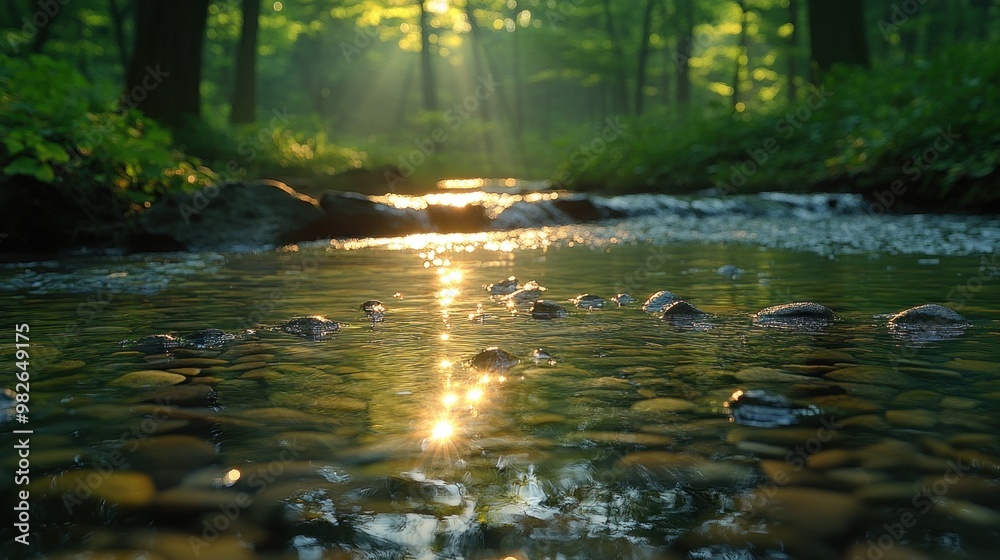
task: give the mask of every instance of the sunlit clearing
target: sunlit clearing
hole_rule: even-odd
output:
[[[442,402],[445,407],[452,407],[457,403],[459,399],[458,395],[451,393],[446,393],[442,398]]]
[[[431,434],[431,440],[439,442],[444,442],[449,440],[454,433],[454,426],[447,420],[440,420],[433,426]]]
[[[483,390],[477,387],[469,390],[466,395],[466,401],[470,403],[477,403],[482,399],[483,395]]]

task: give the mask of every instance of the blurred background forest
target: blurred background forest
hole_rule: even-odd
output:
[[[229,179],[275,177],[307,192],[326,188],[406,192],[433,189],[436,180],[452,177],[514,177],[551,180],[564,188],[610,192],[723,192],[849,190],[870,194],[908,192],[907,205],[951,209],[995,208],[1000,158],[1000,27],[996,0],[633,0],[265,0],[66,0],[8,1],[0,11],[0,185],[54,185],[81,198],[111,190],[126,212],[140,211],[165,193]]]

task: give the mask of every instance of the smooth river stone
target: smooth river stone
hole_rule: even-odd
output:
[[[187,435],[163,435],[142,440],[128,441],[123,445],[123,452],[129,463],[134,465],[144,470],[164,467],[187,470],[211,464],[219,459],[218,455],[214,446],[202,439]]]
[[[909,375],[913,377],[931,380],[937,380],[943,377],[954,379],[959,379],[963,376],[958,372],[942,368],[924,367],[899,366],[898,371]]]
[[[808,402],[821,408],[825,414],[830,414],[836,417],[845,416],[850,416],[874,412],[880,410],[881,407],[871,402],[861,398],[847,395],[826,395],[811,398]]]
[[[816,350],[811,352],[802,360],[805,364],[812,365],[832,365],[840,363],[856,363],[858,360],[846,352],[834,350]]]
[[[762,457],[779,458],[783,458],[789,453],[790,449],[786,447],[751,441],[741,441],[734,446],[742,452],[749,453]]]
[[[248,409],[234,413],[236,417],[268,424],[274,423],[295,424],[325,425],[333,423],[333,419],[321,415],[308,413],[288,408],[274,407]]]
[[[126,374],[111,381],[110,385],[140,388],[175,385],[181,383],[187,379],[184,375],[158,370],[142,370]]]
[[[822,450],[812,455],[807,459],[806,464],[809,468],[821,470],[831,469],[854,465],[858,456],[854,451],[839,449],[833,449],[831,450]]]
[[[844,419],[838,421],[846,428],[860,428],[872,432],[881,432],[889,429],[889,425],[885,421],[881,415],[871,414],[865,414]]]
[[[165,490],[158,493],[151,504],[158,510],[158,514],[162,514],[164,510],[190,515],[213,511],[218,512],[221,507],[227,507],[233,504],[245,503],[246,497],[240,492],[228,489],[215,489],[179,487]]]
[[[255,560],[257,556],[248,545],[244,539],[224,534],[216,535],[214,539],[195,542],[204,542],[206,546],[197,549],[197,555],[193,553],[192,540],[193,535],[189,533],[175,533],[167,532],[164,528],[156,531],[141,531],[128,535],[124,541],[133,547],[147,550],[154,554],[159,554],[167,558],[179,560],[192,558],[236,560]],[[235,529],[230,527],[230,532]]]
[[[140,399],[140,402],[155,402],[168,405],[191,406],[206,405],[209,399],[215,395],[215,390],[211,387],[207,385],[192,385],[188,384],[184,385],[165,387],[152,391]]]
[[[561,414],[551,413],[528,413],[520,416],[519,419],[523,424],[530,426],[539,426],[549,424],[560,424],[566,422],[567,418]]]
[[[994,531],[1000,526],[1000,512],[966,500],[957,500],[945,497],[939,497],[936,502],[933,509],[934,513],[943,515],[952,520],[956,520],[974,529],[984,529]]]
[[[953,370],[975,373],[989,373],[993,374],[1000,373],[1000,364],[988,361],[964,359],[957,358],[949,361],[942,365],[942,367]]]
[[[904,410],[892,410],[886,411],[885,416],[888,423],[895,426],[910,428],[927,429],[933,428],[937,423],[937,413],[922,409],[906,409]]]
[[[215,366],[207,368],[203,370],[206,373],[213,374],[231,372],[235,373],[248,371],[263,368],[267,366],[267,362],[257,361],[259,362],[247,362],[226,366]]]
[[[754,383],[758,382],[763,383],[769,382],[788,383],[806,383],[815,379],[812,377],[782,372],[783,371],[777,369],[764,367],[750,367],[738,371],[732,374],[738,380],[745,383]]]
[[[972,474],[966,474],[949,485],[947,495],[952,498],[968,500],[986,505],[995,506],[1000,505],[1000,479],[992,479]],[[920,485],[931,489],[935,483],[941,481],[941,476],[930,476],[920,481]]]
[[[817,489],[789,487],[767,487],[754,490],[749,499],[749,507],[752,512],[760,516],[780,522],[816,538],[832,537],[844,534],[855,522],[863,512],[861,504],[857,499],[849,495]]]
[[[43,370],[47,372],[58,372],[67,371],[80,368],[86,365],[86,362],[79,360],[66,360],[47,365]]]
[[[827,374],[826,378],[831,380],[855,383],[866,383],[896,387],[901,387],[906,385],[908,381],[906,376],[888,367],[870,366],[854,366],[856,367],[843,368]]]
[[[229,362],[225,360],[212,358],[179,358],[177,359],[165,359],[150,361],[145,365],[158,365],[162,367],[172,369],[193,367],[202,368],[217,366],[226,366]]]
[[[902,325],[950,325],[964,323],[965,319],[958,313],[952,309],[938,304],[928,304],[910,308],[899,312],[892,316],[889,320],[889,324]]]
[[[261,381],[275,381],[283,378],[284,376],[273,369],[267,368],[258,368],[244,373],[239,376],[239,379]]]
[[[649,473],[664,481],[689,485],[698,488],[712,488],[720,486],[729,486],[740,487],[752,482],[756,477],[753,469],[746,465],[730,462],[710,460],[699,456],[659,451],[640,451],[624,456],[615,463],[615,470],[643,475]]]
[[[270,362],[275,360],[276,356],[273,354],[249,354],[240,356],[232,361],[233,364],[239,364],[249,362]]]
[[[899,503],[911,508],[914,497],[919,495],[920,489],[918,484],[911,482],[898,482],[887,481],[883,482],[879,482],[855,490],[853,495],[866,504],[890,504]]]
[[[942,400],[942,395],[937,392],[924,389],[912,389],[899,394],[893,401],[893,404],[898,407],[932,407],[938,404]]]
[[[597,443],[650,446],[653,447],[670,445],[674,440],[672,438],[662,435],[644,433],[624,432],[572,432],[566,437],[571,441],[577,442],[584,441],[591,441]]]
[[[199,368],[190,367],[188,368],[175,368],[167,369],[166,371],[183,375],[190,377],[196,376],[200,374],[202,370]]]
[[[733,444],[745,441],[753,441],[775,445],[792,447],[805,445],[809,441],[821,435],[828,440],[822,444],[824,445],[841,440],[840,432],[832,432],[825,428],[816,429],[808,428],[792,428],[786,427],[772,428],[740,427],[730,429],[726,436],[726,441]]]
[[[32,488],[32,494],[50,495],[58,499],[76,498],[82,501],[93,500],[106,500],[111,503],[127,507],[139,507],[147,505],[154,497],[156,490],[151,477],[145,473],[122,470],[102,471],[90,469],[68,471],[62,474],[40,480],[37,488]]]
[[[670,397],[664,397],[638,401],[631,406],[632,411],[643,414],[657,414],[674,413],[692,410],[696,408],[696,405],[688,400]]]
[[[825,306],[814,302],[795,302],[793,303],[781,304],[765,308],[752,315],[754,320],[760,322],[780,322],[788,320],[825,320],[829,321],[834,319],[835,315],[832,310]]]
[[[973,409],[978,407],[982,402],[974,399],[952,396],[946,396],[941,399],[940,404],[941,407],[947,409]]]

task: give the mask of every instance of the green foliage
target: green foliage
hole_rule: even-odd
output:
[[[114,100],[95,98],[88,82],[70,63],[39,55],[22,58],[0,56],[0,160],[0,173],[8,178],[29,177],[39,182],[74,189],[105,189],[134,203],[146,203],[171,190],[188,188],[215,180],[214,173],[173,149],[170,133],[135,110],[114,110]]]
[[[801,102],[751,114],[736,114],[726,111],[684,119],[665,114],[627,121],[625,132],[596,157],[585,159],[568,157],[560,171],[581,187],[608,187],[620,191],[652,188],[683,192],[717,186],[726,192],[789,190],[846,189],[864,193],[894,187],[908,190],[913,204],[947,202],[953,209],[968,205],[969,200],[1000,200],[995,183],[1000,174],[1000,94],[985,85],[1000,82],[1000,46],[959,45],[943,50],[938,57],[915,66],[887,66],[868,71],[839,68],[826,78],[822,95],[813,90]],[[952,196],[958,185],[963,187],[961,197]]]

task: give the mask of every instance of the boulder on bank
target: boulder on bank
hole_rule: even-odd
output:
[[[426,231],[427,227],[418,211],[406,208],[398,208],[374,201],[366,195],[352,192],[328,191],[321,196],[320,205],[327,215],[318,223],[314,224],[309,233],[312,238],[328,238],[374,236],[404,235]]]
[[[170,196],[159,202],[138,219],[138,231],[131,243],[133,250],[185,249],[190,250],[216,250],[250,246],[271,246],[317,238],[309,234],[311,228],[325,218],[325,213],[317,201],[277,181],[263,180],[249,183],[231,182],[204,188],[189,194]]]

